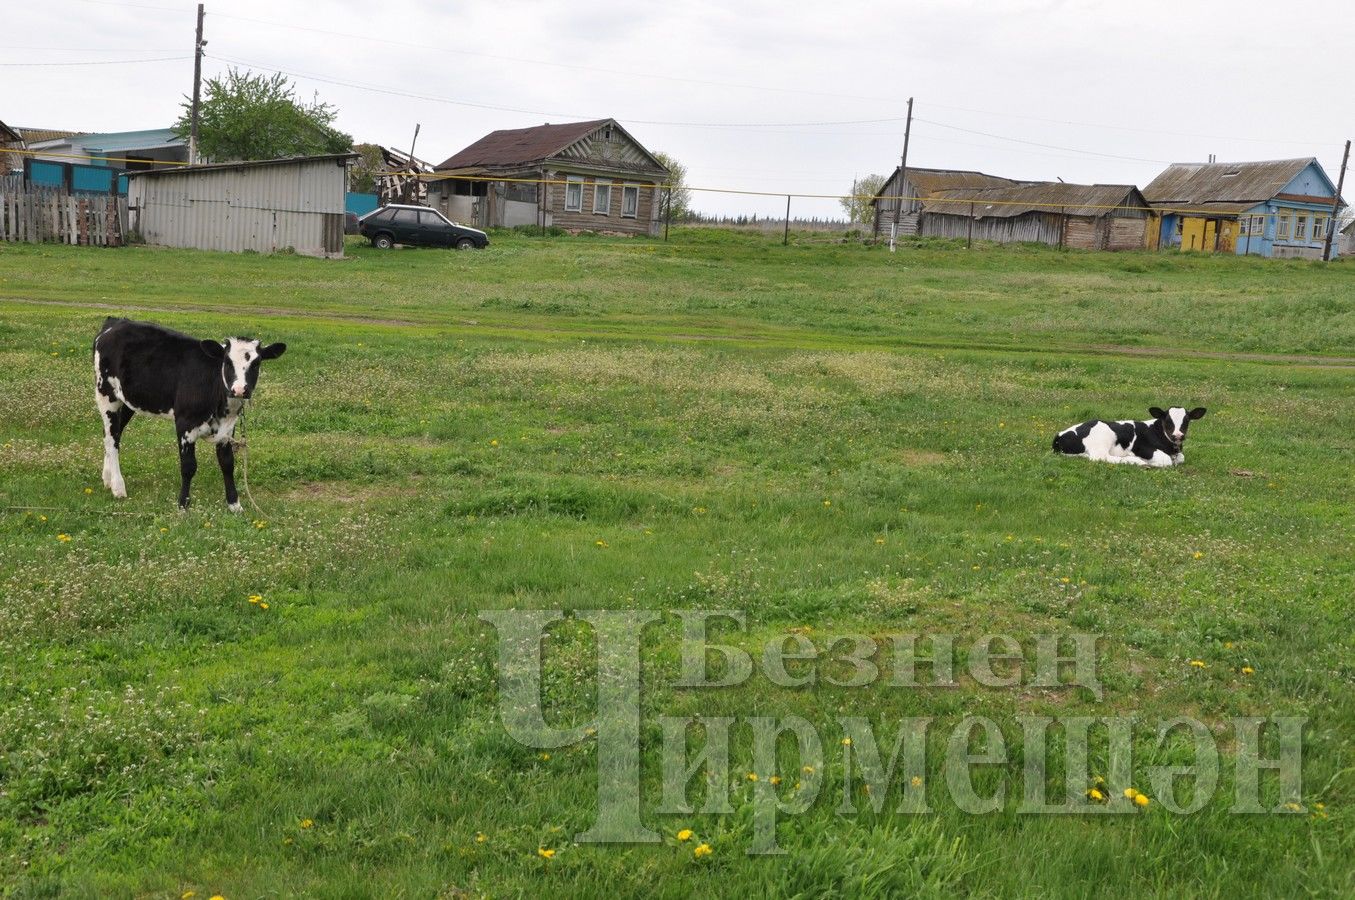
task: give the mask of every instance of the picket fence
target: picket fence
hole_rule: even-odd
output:
[[[37,243],[42,242],[115,247],[125,244],[127,232],[127,199],[123,197],[71,194],[58,189],[6,189],[0,184],[0,241]]]

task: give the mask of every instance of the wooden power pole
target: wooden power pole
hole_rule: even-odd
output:
[[[1338,180],[1336,195],[1333,205],[1324,246],[1323,257],[1324,261],[1330,261],[1333,240],[1338,224],[1338,216],[1341,204],[1341,198],[1350,154],[1351,140],[1346,140],[1343,159]]]
[[[893,223],[891,231],[890,247],[891,253],[894,249],[901,209],[905,199],[904,185],[906,180],[907,164],[913,106],[913,98],[909,97],[907,104],[907,114],[904,141],[899,172],[899,177],[896,187],[897,196],[894,210]]]
[[[199,162],[199,134],[201,79],[203,49],[206,45],[203,36],[205,10],[203,4],[199,3],[197,7],[194,65],[194,75],[190,121],[190,131],[188,161],[191,166]]]

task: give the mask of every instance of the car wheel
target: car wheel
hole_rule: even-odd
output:
[[[455,245],[456,249],[461,250],[466,250],[475,249],[475,243],[473,239],[469,238],[460,238]]]
[[[386,250],[393,248],[395,243],[391,235],[386,233],[381,233],[372,238],[372,243],[377,249]]]

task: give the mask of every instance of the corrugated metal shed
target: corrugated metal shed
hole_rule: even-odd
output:
[[[1314,157],[1292,159],[1233,163],[1180,163],[1169,166],[1142,190],[1144,195],[1154,207],[1176,207],[1224,213],[1239,213],[1271,199],[1309,165],[1316,161]]]
[[[176,247],[235,252],[250,250],[265,253],[288,249],[305,255],[342,256],[344,204],[348,164],[356,154],[335,154],[319,156],[210,165],[129,173],[129,205],[132,227],[148,243]]]
[[[947,190],[937,192],[923,202],[923,213],[969,217],[972,202],[975,218],[997,217],[1004,218],[1018,217],[1032,212],[1059,213],[1074,216],[1096,218],[1113,214],[1140,217],[1145,214],[1146,200],[1133,185],[1087,185],[1058,182],[1047,182],[976,190]]]

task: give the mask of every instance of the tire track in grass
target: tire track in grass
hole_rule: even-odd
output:
[[[886,351],[901,349],[1062,355],[1152,357],[1276,364],[1326,369],[1355,368],[1355,357],[1302,354],[1272,354],[1247,351],[1218,351],[1190,348],[1150,347],[1115,344],[1066,344],[1041,346],[957,340],[925,340],[898,338],[868,340],[829,333],[752,328],[743,324],[735,334],[701,333],[684,324],[681,331],[659,332],[663,324],[656,322],[650,330],[640,330],[619,321],[614,327],[603,327],[603,320],[594,319],[587,327],[563,327],[556,320],[547,325],[516,319],[511,324],[500,320],[458,319],[454,322],[377,317],[336,311],[313,311],[275,307],[161,306],[118,304],[108,302],[0,297],[0,302],[33,306],[162,314],[247,315],[397,328],[441,329],[476,332],[484,336],[509,336],[523,338],[531,335],[590,338],[608,340],[747,343],[769,347]],[[797,335],[815,340],[796,340]]]

